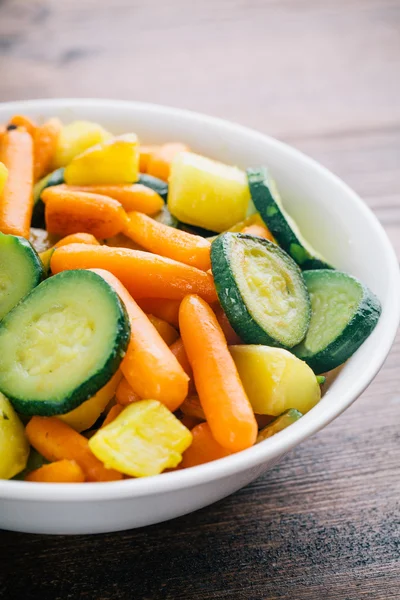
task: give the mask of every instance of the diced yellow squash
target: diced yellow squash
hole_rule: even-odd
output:
[[[116,389],[122,378],[122,373],[119,369],[106,385],[102,388],[91,398],[75,409],[63,415],[57,417],[66,423],[75,430],[79,432],[89,429],[96,421],[106,408],[112,398],[114,397]]]
[[[306,363],[284,349],[258,345],[236,345],[229,348],[245,390],[255,413],[278,416],[290,408],[295,409],[304,414],[316,405],[320,399],[321,395],[320,387],[314,373]]]
[[[29,444],[25,434],[24,427],[9,401],[4,395],[0,393],[0,479],[9,479],[13,477],[25,468],[29,454]]]
[[[258,443],[272,436],[286,428],[296,421],[302,417],[302,414],[298,411],[294,409],[289,409],[272,421],[259,432],[257,439],[257,443]]]
[[[139,172],[139,146],[137,136],[132,133],[115,137],[90,148],[74,158],[69,165],[65,168],[64,176],[66,184],[73,185],[113,184],[128,183],[132,183],[137,181]]]
[[[218,232],[225,231],[240,221],[245,220],[250,200],[250,194],[246,174],[238,168],[226,165],[202,156],[188,152],[182,152],[175,157],[172,163],[169,181],[168,206],[170,213],[182,222]]]
[[[104,463],[106,467],[115,469],[122,473],[136,477],[157,475],[167,468],[175,468],[181,461],[183,452],[188,448],[192,441],[192,434],[166,407],[156,400],[142,400],[129,405],[108,425],[98,430],[89,441],[89,446],[95,456]]]
[[[80,154],[89,148],[104,141],[111,138],[111,134],[98,124],[90,121],[75,121],[62,127],[59,137],[53,165],[55,169],[66,166],[72,161],[74,157]]]
[[[0,163],[0,196],[1,196],[8,176],[8,170],[6,166],[1,162]]]

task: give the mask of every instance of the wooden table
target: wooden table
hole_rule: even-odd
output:
[[[316,158],[348,182],[377,214],[400,254],[400,0],[204,0],[192,3],[184,0],[65,0],[0,0],[0,101],[40,97],[75,96],[110,97],[150,101],[198,110],[231,119],[281,138]],[[155,600],[163,599],[296,600],[400,600],[400,412],[399,369],[400,347],[398,339],[381,373],[367,391],[341,418],[287,455],[280,465],[235,495],[197,513],[156,526],[116,534],[78,537],[47,537],[2,532],[0,539],[2,592],[5,599],[63,599],[72,598]]]

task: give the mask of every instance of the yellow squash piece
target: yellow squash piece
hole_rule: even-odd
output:
[[[67,125],[63,126],[59,138],[53,165],[55,169],[68,165],[75,157],[94,145],[101,143],[112,137],[111,134],[98,124],[90,121],[75,121]]]
[[[89,446],[94,455],[109,468],[113,468],[125,474],[137,477],[157,475],[167,468],[174,468],[182,461],[182,454],[190,445],[192,441],[192,434],[166,407],[156,400],[142,400],[129,405],[108,425],[100,429],[89,441]]]
[[[321,395],[320,387],[314,373],[306,363],[284,349],[258,345],[238,345],[229,348],[246,392],[255,413],[278,416],[288,409],[295,409],[304,414],[316,405],[320,399]]]
[[[6,166],[1,162],[0,163],[0,196],[1,196],[8,176],[8,170]]]
[[[63,415],[57,417],[66,423],[75,430],[79,432],[89,429],[96,421],[106,408],[110,401],[114,396],[117,388],[122,378],[122,373],[119,369],[106,385],[102,388],[91,398],[83,403],[75,409]]]
[[[25,434],[24,428],[20,420],[9,401],[4,395],[0,393],[0,479],[9,479],[13,477],[25,468],[29,454],[29,444]]]
[[[265,440],[286,428],[302,417],[302,414],[298,411],[294,409],[289,409],[281,415],[272,421],[259,432],[256,443],[260,443],[260,442]]]
[[[240,221],[245,220],[250,200],[250,194],[245,173],[236,167],[229,166],[190,152],[184,152],[177,155],[172,163],[169,181],[168,202],[168,207],[171,213],[182,222],[218,232],[225,231]]]
[[[127,183],[132,183],[137,181],[139,172],[139,146],[137,136],[132,133],[119,136],[92,147],[75,157],[69,165],[65,168],[64,177],[66,183],[70,185],[118,184]]]

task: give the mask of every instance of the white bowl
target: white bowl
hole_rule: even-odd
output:
[[[376,375],[389,351],[398,326],[400,315],[400,283],[398,262],[386,234],[373,214],[354,192],[322,166],[294,149],[267,136],[231,123],[198,114],[166,107],[139,103],[98,100],[66,99],[8,103],[0,105],[0,124],[16,113],[37,117],[59,116],[65,123],[79,118],[97,121],[115,133],[134,131],[146,142],[183,141],[196,151],[242,168],[262,164],[268,165],[276,179],[286,206],[313,245],[334,265],[358,277],[379,296],[383,308],[381,318],[372,335],[346,364],[317,406],[292,426],[260,444],[233,456],[187,470],[168,473],[153,477],[108,483],[51,485],[16,481],[0,481],[0,527],[23,532],[62,534],[83,534],[115,531],[157,523],[185,514],[210,504],[232,493],[255,479],[274,465],[292,448],[325,426],[353,403]]]

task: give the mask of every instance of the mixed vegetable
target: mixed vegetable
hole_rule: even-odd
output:
[[[23,115],[15,115],[0,131],[0,478],[44,482],[97,482],[155,475],[217,460],[262,442],[297,421],[320,401],[324,374],[348,360],[376,326],[381,310],[379,300],[354,277],[336,270],[305,240],[283,206],[276,185],[265,167],[242,170],[194,153],[183,143],[143,146],[133,132],[115,136],[98,124],[79,120],[64,126],[56,117],[39,124]]]

